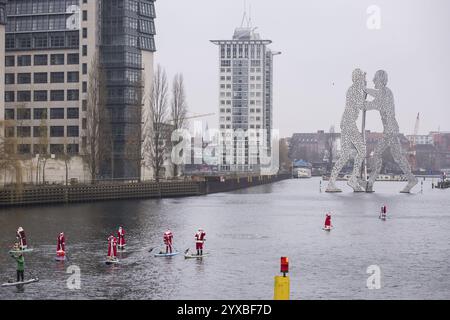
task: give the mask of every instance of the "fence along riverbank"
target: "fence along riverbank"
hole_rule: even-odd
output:
[[[230,191],[260,185],[271,183],[290,178],[291,174],[280,174],[276,175],[253,176],[237,177],[205,177],[203,181],[177,181],[118,183],[106,183],[71,185],[72,186],[57,185],[23,186],[20,188],[11,186],[0,189],[0,207],[48,204],[66,203],[134,199],[159,198],[177,197],[198,196],[214,193]]]

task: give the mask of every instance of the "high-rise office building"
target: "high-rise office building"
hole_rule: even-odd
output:
[[[242,27],[236,28],[232,40],[212,40],[211,42],[219,46],[219,125],[222,136],[229,135],[238,130],[245,133],[242,137],[238,134],[231,139],[231,143],[224,147],[219,162],[222,171],[259,171],[262,152],[271,152],[272,108],[273,66],[273,55],[280,53],[271,51],[268,47],[272,40],[262,39],[251,26]],[[251,143],[255,144],[252,151]]]
[[[155,27],[154,22],[155,15],[154,0],[9,0],[6,4],[6,26],[4,67],[5,95],[4,117],[8,120],[14,120],[15,125],[5,129],[6,137],[17,137],[16,152],[20,154],[36,154],[40,153],[57,154],[82,154],[86,146],[86,128],[89,122],[87,109],[88,101],[89,76],[93,62],[98,60],[105,79],[105,99],[112,134],[111,161],[103,162],[99,174],[105,178],[136,178],[140,176],[140,139],[136,140],[141,131],[141,96],[146,93],[152,77]]]

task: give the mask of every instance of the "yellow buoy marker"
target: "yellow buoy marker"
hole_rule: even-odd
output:
[[[290,288],[290,281],[289,276],[286,276],[286,272],[287,274],[289,270],[289,262],[287,257],[281,257],[281,271],[283,274],[283,276],[275,276],[274,291],[274,300],[289,300]]]

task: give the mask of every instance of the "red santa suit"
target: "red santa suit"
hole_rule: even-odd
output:
[[[331,215],[327,214],[326,217],[325,222],[325,226],[326,228],[330,228],[331,226]]]
[[[163,238],[164,243],[166,246],[166,253],[168,253],[168,252],[172,253],[173,234],[173,233],[169,230],[164,233]]]
[[[109,258],[113,258],[115,259],[117,255],[117,240],[112,234],[108,239],[108,256]]]
[[[199,229],[197,233],[195,234],[196,244],[196,249],[199,250],[203,250],[203,246],[205,239],[206,233],[202,230],[204,229]]]
[[[60,256],[64,256],[65,252],[65,240],[64,233],[60,233],[60,234],[57,239],[57,255]]]
[[[118,245],[123,247],[124,245],[125,247],[125,237],[124,239],[125,232],[123,228],[121,226],[118,231]]]
[[[26,249],[27,247],[27,245],[25,233],[22,227],[19,227],[16,234],[18,242],[19,242],[20,249]]]

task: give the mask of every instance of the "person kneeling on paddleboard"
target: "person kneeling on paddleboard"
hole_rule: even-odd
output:
[[[23,228],[21,227],[19,227],[17,231],[16,235],[20,248],[20,250],[24,250],[27,249],[27,245],[25,233]]]
[[[163,240],[166,247],[166,254],[170,252],[171,253],[172,253],[173,235],[173,233],[169,229],[164,233],[163,238]]]
[[[197,233],[195,234],[196,244],[197,255],[203,255],[203,246],[205,239],[206,234],[202,228],[199,228]]]
[[[10,255],[16,260],[17,264],[17,282],[24,282],[24,257],[22,253],[18,253],[20,254],[17,256],[13,254]]]
[[[326,216],[324,225],[324,229],[331,229],[332,225],[331,227],[331,214],[327,213]]]
[[[58,257],[63,257],[65,254],[65,237],[63,232],[61,232],[58,237],[57,240],[57,252],[56,252]]]
[[[117,254],[117,240],[112,233],[108,238],[108,259],[111,260],[116,260]]]
[[[120,226],[118,232],[118,245],[120,248],[124,248],[125,246],[125,240],[124,236],[125,232],[122,226]]]

